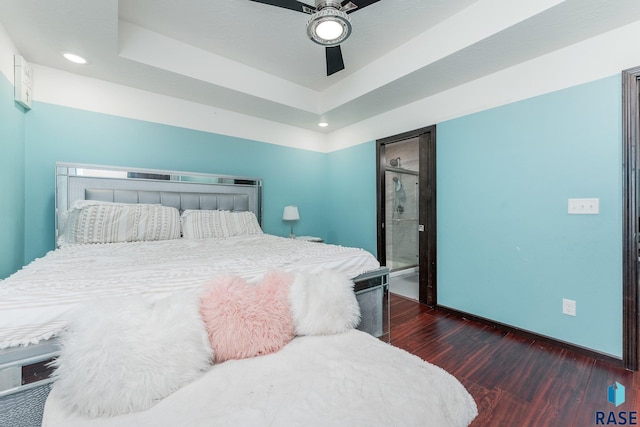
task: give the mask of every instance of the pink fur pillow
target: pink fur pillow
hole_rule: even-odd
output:
[[[289,287],[294,277],[289,273],[272,271],[266,274],[262,281],[255,285],[249,285],[240,277],[223,277],[212,282],[201,297],[200,311],[208,333],[210,343],[217,363],[232,359],[239,359],[263,355],[277,351],[294,338],[294,326],[288,300]]]

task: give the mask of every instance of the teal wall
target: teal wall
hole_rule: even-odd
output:
[[[377,251],[376,210],[376,167],[375,142],[370,142],[334,152],[328,154],[328,173],[326,179],[329,223],[328,240],[344,246],[361,247],[376,255]]]
[[[620,77],[616,76],[437,124],[438,210],[438,298],[442,305],[619,357],[622,352],[622,269],[621,101]],[[13,104],[12,87],[5,79],[0,84],[0,133],[3,149],[0,190],[11,209],[1,211],[2,230],[9,230],[0,240],[0,273],[5,275],[53,248],[53,178],[55,161],[77,162],[254,176],[264,179],[264,231],[285,236],[289,226],[281,221],[283,205],[298,204],[302,219],[296,226],[296,233],[320,236],[328,242],[376,251],[375,141],[325,154],[41,103],[25,114]],[[567,198],[599,197],[600,215],[567,215]],[[561,314],[561,298],[577,300],[577,317],[570,317]]]
[[[54,195],[53,180],[54,166],[57,161],[191,171],[259,177],[263,179],[263,229],[268,233],[285,236],[289,234],[289,225],[281,220],[284,205],[293,204],[298,206],[301,218],[295,225],[295,234],[319,236],[330,243],[364,248],[376,254],[375,203],[375,146],[373,142],[326,154],[170,126],[85,111],[43,103],[36,103],[26,119],[26,161],[27,167],[26,190],[26,219],[30,226],[26,231],[25,263],[41,256],[54,247]]]
[[[622,353],[622,238],[621,82],[619,75],[438,124],[437,135],[438,273],[438,300],[442,305],[619,357]],[[567,210],[568,198],[600,198],[600,215],[568,215]],[[561,298],[577,300],[577,317],[561,314]]]
[[[14,102],[13,86],[0,72],[0,199],[1,203],[0,216],[0,279],[4,278],[22,267],[24,259],[25,189],[24,184],[25,170],[24,109]]]
[[[57,161],[178,170],[258,177],[263,179],[263,228],[267,233],[285,236],[289,235],[289,225],[281,220],[283,207],[289,204],[298,205],[301,219],[295,226],[296,235],[314,235],[327,239],[326,198],[326,154],[142,121],[80,110],[43,103],[36,103],[26,117],[26,221],[29,225],[26,230],[25,263],[41,256],[54,247],[54,166]]]

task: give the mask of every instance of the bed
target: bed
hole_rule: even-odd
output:
[[[477,412],[472,398],[454,377],[388,344],[388,271],[364,250],[266,235],[260,228],[262,212],[262,182],[258,179],[178,172],[57,163],[56,169],[56,249],[0,283],[0,405],[6,418],[0,420],[15,425],[37,425],[41,418],[48,427],[83,425],[374,425],[376,420],[389,419],[383,425],[468,425]],[[69,397],[51,387],[51,359],[68,360],[59,345],[72,325],[92,323],[77,316],[82,310],[95,315],[88,305],[116,300],[113,311],[103,310],[105,316],[128,304],[147,311],[151,300],[155,311],[141,320],[181,314],[166,324],[167,331],[179,327],[183,319],[197,319],[176,333],[181,338],[202,333],[193,300],[183,303],[177,295],[198,296],[213,278],[230,278],[257,290],[273,270],[295,283],[327,282],[327,271],[349,279],[349,293],[355,292],[359,324],[349,318],[344,327],[300,333],[304,328],[295,323],[296,334],[275,350],[198,367],[190,378],[153,401],[151,407],[101,416],[69,408]],[[96,231],[94,224],[117,209],[131,219],[128,227],[122,226]],[[165,360],[160,358],[156,377],[171,377]],[[399,405],[401,393],[411,397]],[[327,302],[332,307],[341,307],[342,302]],[[312,300],[322,301],[322,290]],[[150,225],[155,231],[144,238]],[[182,226],[174,226],[176,214]],[[215,396],[216,404],[211,406],[210,396]],[[59,390],[65,389],[58,375]]]

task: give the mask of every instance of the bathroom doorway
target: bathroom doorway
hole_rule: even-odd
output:
[[[436,305],[436,226],[435,171],[435,125],[377,141],[377,181],[378,217],[378,256],[381,263],[390,269],[390,291],[432,305]]]

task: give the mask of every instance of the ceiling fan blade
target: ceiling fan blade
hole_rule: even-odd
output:
[[[305,13],[313,13],[315,8],[304,3],[300,2],[296,0],[249,0],[256,2],[274,6],[288,9]]]
[[[342,2],[342,6],[344,7],[348,5],[350,3],[354,4],[356,7],[354,8],[350,8],[345,12],[350,13],[359,10],[363,8],[379,1],[380,0],[347,0]]]
[[[327,76],[329,76],[335,73],[344,69],[344,64],[340,45],[336,45],[338,46],[325,47],[326,54]]]

